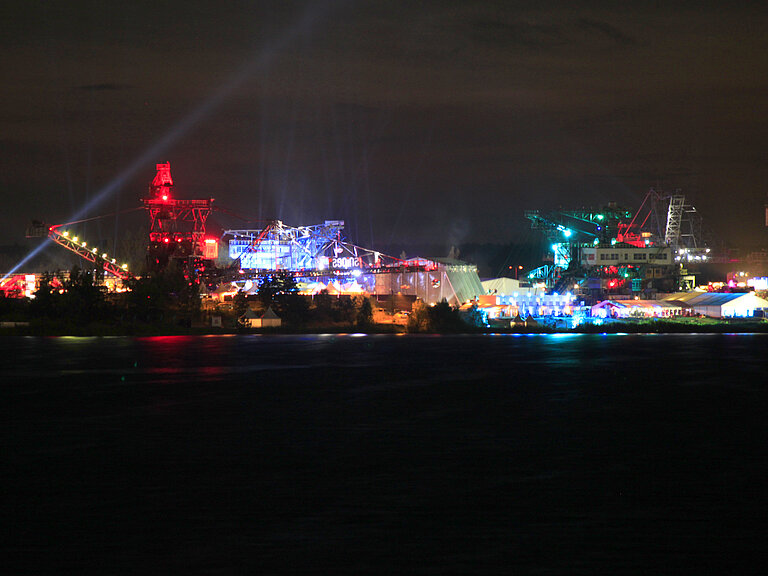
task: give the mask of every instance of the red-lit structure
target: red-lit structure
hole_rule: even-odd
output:
[[[22,298],[30,296],[34,291],[36,278],[34,274],[12,274],[0,280],[0,293],[3,297],[10,298]]]
[[[141,202],[149,217],[149,230],[146,257],[150,275],[173,263],[180,268],[189,282],[204,283],[209,291],[227,283],[250,289],[263,278],[279,273],[290,275],[308,285],[321,285],[335,293],[370,293],[392,298],[396,295],[417,296],[431,303],[445,299],[459,305],[483,291],[475,268],[463,263],[420,259],[403,260],[346,242],[341,234],[345,223],[340,220],[326,220],[322,224],[294,227],[277,220],[266,220],[262,229],[226,230],[223,236],[229,236],[229,264],[217,268],[219,238],[206,238],[206,222],[214,208],[213,199],[181,199],[176,197],[170,163],[156,164],[156,174]],[[133,279],[128,267],[77,237],[75,225],[102,217],[93,218],[49,227],[38,222],[28,229],[28,235],[36,237],[47,235],[55,242],[123,280]],[[225,213],[230,211],[215,207]]]
[[[142,201],[150,220],[149,242],[147,248],[147,258],[150,269],[163,269],[170,261],[177,261],[190,279],[198,277],[201,272],[211,267],[211,262],[218,257],[218,239],[205,237],[205,223],[212,210],[213,199],[178,199],[174,197],[170,163],[156,164],[157,173],[149,187],[149,193]],[[86,241],[78,237],[73,227],[78,224],[100,218],[96,217],[69,223],[48,226],[36,220],[27,230],[27,237],[43,237],[47,235],[52,241],[76,254],[122,280],[128,280],[134,277],[125,263],[120,263],[113,257],[95,247],[88,245]]]
[[[160,268],[172,260],[182,260],[196,267],[204,260],[211,260],[217,257],[217,242],[206,241],[205,234],[206,221],[212,210],[213,198],[203,199],[178,199],[174,197],[173,182],[169,162],[156,165],[157,173],[150,186],[148,196],[142,200],[150,219],[148,258],[151,267]]]

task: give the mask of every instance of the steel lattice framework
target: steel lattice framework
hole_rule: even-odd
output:
[[[705,247],[703,235],[701,216],[693,205],[687,204],[685,196],[678,190],[674,195],[670,196],[665,237],[665,243],[676,251],[682,249],[695,251]]]
[[[170,162],[156,165],[157,173],[149,189],[149,197],[142,200],[150,218],[150,228],[149,237],[151,249],[160,250],[165,245],[175,246],[175,256],[205,258],[205,227],[206,221],[212,210],[213,199],[177,199],[172,196],[173,182],[170,171]]]
[[[665,243],[676,251],[678,249],[680,240],[680,232],[685,202],[685,196],[677,194],[670,196],[665,237]]]
[[[329,271],[361,270],[372,271],[386,267],[407,265],[399,259],[344,241],[342,235],[344,221],[332,220],[316,225],[294,227],[277,220],[269,222],[267,226],[259,230],[226,230],[222,238],[229,237],[229,254],[243,270],[283,270],[295,273],[306,273]]]
[[[128,270],[127,264],[118,265],[115,258],[109,258],[108,254],[101,252],[95,247],[88,247],[86,241],[82,241],[75,237],[71,237],[69,231],[58,232],[63,225],[58,226],[51,226],[48,230],[48,237],[56,243],[73,252],[88,261],[93,263],[108,272],[123,280],[127,280],[134,277]]]

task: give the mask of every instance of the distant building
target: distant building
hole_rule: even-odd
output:
[[[531,317],[556,317],[571,316],[578,305],[573,294],[569,293],[561,294],[556,293],[550,294],[525,293],[508,295],[487,294],[479,296],[476,300],[477,306],[482,309],[489,319],[520,317],[524,319]]]
[[[580,264],[585,267],[627,265],[653,265],[665,267],[675,264],[671,249],[663,246],[639,247],[621,243],[616,245],[608,246],[584,247],[580,249]]]
[[[385,274],[373,274],[360,277],[370,276],[374,283],[369,293],[379,296],[396,295],[414,296],[429,304],[435,304],[445,299],[451,306],[459,306],[485,293],[483,286],[478,275],[476,266],[462,261],[445,258],[435,258],[429,259],[414,258],[404,261],[405,266],[401,272],[395,269]]]

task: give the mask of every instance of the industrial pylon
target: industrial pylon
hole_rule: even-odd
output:
[[[675,194],[670,197],[665,235],[665,243],[677,252],[680,242],[680,235],[681,225],[683,217],[685,205],[685,196],[680,194]]]
[[[142,200],[150,218],[149,245],[149,258],[157,263],[170,258],[186,258],[193,257],[213,259],[217,256],[208,252],[205,236],[205,223],[212,209],[213,199],[176,199],[173,194],[173,181],[170,170],[170,163],[156,164],[157,173],[149,188],[149,197]]]

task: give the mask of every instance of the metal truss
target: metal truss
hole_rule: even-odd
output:
[[[685,196],[677,194],[670,196],[665,236],[665,243],[677,251],[680,241],[680,231],[685,203]]]
[[[222,237],[245,241],[244,247],[237,257],[241,264],[248,262],[247,254],[260,252],[266,255],[264,260],[272,263],[274,269],[298,271],[315,270],[339,270],[355,268],[373,269],[385,266],[394,266],[403,264],[399,259],[343,241],[342,236],[344,221],[332,220],[317,225],[294,227],[286,225],[280,221],[272,221],[262,230],[226,230]]]
[[[100,253],[96,247],[88,247],[86,241],[81,241],[76,237],[71,237],[69,231],[58,232],[58,228],[62,226],[51,226],[48,230],[48,236],[52,241],[77,254],[84,259],[92,263],[119,278],[123,280],[128,280],[134,277],[128,270],[127,264],[118,265],[115,258],[111,258],[105,253]]]

